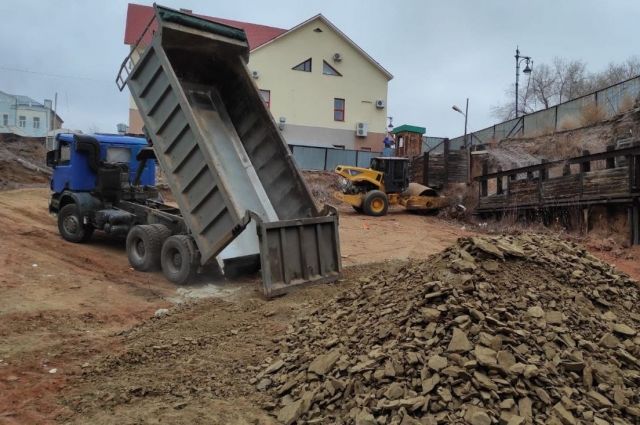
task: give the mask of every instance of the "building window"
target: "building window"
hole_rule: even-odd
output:
[[[361,147],[360,150],[363,151],[367,152],[371,152],[371,148],[369,147]]]
[[[3,126],[7,127],[8,126],[8,122],[9,118],[8,114],[3,114]]]
[[[25,128],[26,126],[26,116],[19,116],[18,125],[20,127]]]
[[[38,117],[33,117],[33,128],[35,129],[39,129],[40,127],[40,118]]]
[[[334,98],[334,121],[345,121],[345,99],[338,98]]]
[[[292,68],[294,70],[307,72],[311,72],[312,70],[312,59],[310,58],[305,61],[297,65]]]
[[[343,145],[333,144],[332,146],[336,149],[338,149],[345,150],[345,145]]]
[[[342,76],[342,74],[340,73],[334,68],[325,61],[323,59],[323,74],[325,75],[338,76]]]
[[[270,109],[270,102],[271,104],[270,95],[270,90],[264,90],[260,89],[259,92],[261,97],[268,109]]]

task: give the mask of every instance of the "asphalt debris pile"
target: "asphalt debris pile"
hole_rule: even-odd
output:
[[[359,279],[359,284],[296,321],[280,339],[272,361],[265,365],[252,382],[272,400],[265,405],[282,423],[355,424],[359,425],[468,423],[474,425],[507,424],[640,424],[640,316],[638,310],[640,291],[638,284],[574,244],[551,236],[522,235],[512,236],[463,238],[454,246],[425,261],[413,261],[381,274]]]

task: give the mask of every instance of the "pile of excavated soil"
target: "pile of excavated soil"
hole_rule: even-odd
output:
[[[45,165],[46,150],[43,141],[37,140],[24,140],[22,141],[15,141],[5,142],[0,145],[0,190],[5,190],[46,184],[49,180],[51,172]]]
[[[320,207],[326,204],[335,205],[341,204],[341,202],[333,197],[333,193],[340,190],[339,180],[340,176],[333,172],[325,171],[303,171],[302,174],[316,202]]]
[[[433,424],[466,423],[474,425],[507,424],[640,424],[640,316],[637,312],[640,290],[637,283],[586,252],[583,248],[552,236],[460,238],[458,244],[425,261],[415,262],[363,279],[333,300],[298,320],[279,341],[274,357],[256,377],[257,388],[272,397],[267,405],[282,423],[359,424]]]

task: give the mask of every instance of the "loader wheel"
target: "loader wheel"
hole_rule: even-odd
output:
[[[153,224],[151,225],[136,225],[129,231],[126,241],[126,250],[130,265],[135,269],[139,271],[150,271],[160,269],[160,260],[162,245],[165,239],[169,237],[171,232],[166,226],[159,224]]]
[[[70,242],[77,243],[87,242],[91,237],[94,230],[93,226],[84,224],[82,218],[78,213],[76,204],[71,203],[66,205],[61,208],[58,214],[58,226],[59,232],[64,239]]]
[[[388,208],[388,199],[385,193],[381,191],[377,190],[372,190],[366,194],[363,203],[363,210],[367,215],[374,216],[383,216],[387,214]]]
[[[161,264],[164,275],[170,281],[176,284],[181,285],[188,283],[196,274],[199,264],[199,255],[193,239],[189,236],[185,235],[175,235],[166,239],[162,247],[161,258]]]

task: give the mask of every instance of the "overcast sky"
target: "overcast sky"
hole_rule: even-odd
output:
[[[407,123],[427,127],[427,135],[454,137],[462,133],[464,118],[450,109],[454,103],[464,108],[465,98],[470,97],[469,126],[473,131],[494,124],[491,107],[505,100],[505,88],[515,80],[515,49],[518,44],[522,54],[531,55],[536,63],[550,63],[554,56],[585,60],[592,71],[599,71],[612,61],[621,61],[640,52],[635,41],[640,18],[640,0],[599,1],[595,0],[481,0],[407,0],[403,1],[307,0],[237,1],[165,0],[158,3],[171,7],[192,9],[196,13],[285,28],[289,28],[321,12],[395,76],[389,85],[388,110],[396,125]],[[0,90],[14,94],[25,94],[39,101],[58,93],[58,108],[67,128],[89,131],[115,132],[117,123],[128,121],[128,94],[118,92],[114,80],[117,69],[128,50],[123,41],[127,0],[0,0]]]

